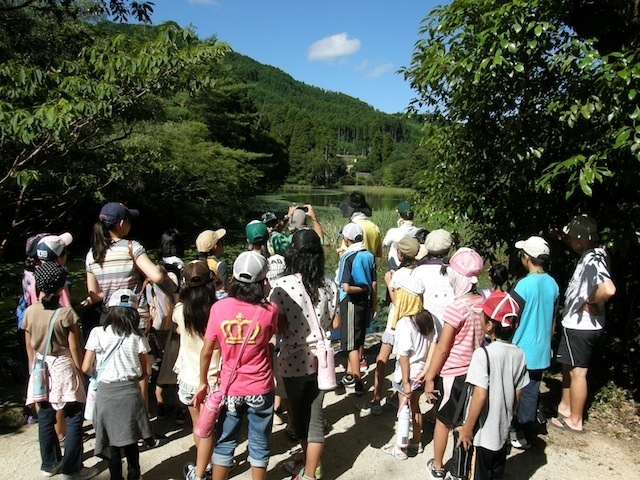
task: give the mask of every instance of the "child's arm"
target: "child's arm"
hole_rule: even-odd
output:
[[[209,390],[208,377],[209,367],[214,349],[215,341],[207,338],[205,338],[200,357],[200,384],[196,393],[193,399],[193,405],[197,408],[204,400]]]
[[[86,350],[84,356],[82,364],[82,370],[85,374],[90,375],[94,374],[95,351],[91,350]]]
[[[410,367],[409,356],[400,355],[399,358],[402,376],[402,386],[405,396],[410,397],[412,392],[411,388],[410,373]]]
[[[429,366],[432,360],[435,349],[436,343],[432,341],[429,347],[423,369],[416,379],[416,381],[420,383],[424,383]],[[427,400],[432,400],[431,395],[427,395]]]
[[[35,355],[35,353],[34,349],[31,343],[31,339],[30,334],[28,330],[25,330],[25,341],[28,359],[28,367],[30,375],[33,364]]]
[[[377,311],[377,281],[373,281],[372,283],[371,294],[371,315],[372,319],[376,315]]]
[[[427,373],[425,376],[425,395],[432,394],[435,392],[434,383],[435,378],[439,373],[448,357],[455,338],[455,329],[449,324],[445,322],[442,332],[438,341],[436,344],[434,352],[427,368]]]
[[[341,325],[341,316],[339,312],[335,314],[332,321],[331,328],[335,330],[339,329]]]
[[[78,370],[82,369],[83,363],[83,359],[82,336],[78,324],[74,324],[69,327],[68,341],[70,352],[75,365]]]
[[[348,283],[342,283],[342,288],[345,293],[350,294],[357,294],[366,293],[368,289],[359,286],[351,285]]]
[[[459,434],[459,438],[456,447],[460,446],[462,444],[467,451],[473,442],[473,428],[477,422],[488,395],[488,390],[474,385],[474,387],[468,414],[463,425],[455,429]]]

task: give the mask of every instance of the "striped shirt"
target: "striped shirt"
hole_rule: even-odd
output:
[[[98,264],[95,260],[93,254],[93,249],[90,249],[86,257],[86,271],[94,275],[104,296],[102,304],[107,305],[112,294],[119,289],[131,289],[139,295],[139,300],[142,306],[147,304],[145,297],[140,298],[141,289],[144,279],[134,264],[132,257],[137,260],[139,256],[145,253],[144,247],[136,241],[131,240],[131,254],[129,250],[129,240],[125,239],[122,239],[112,244],[106,252],[105,258],[102,264]]]

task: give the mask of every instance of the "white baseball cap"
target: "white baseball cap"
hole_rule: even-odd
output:
[[[515,247],[523,251],[533,258],[538,258],[542,255],[550,256],[550,249],[548,243],[542,237],[536,236],[532,236],[525,240],[521,240],[515,243]]]

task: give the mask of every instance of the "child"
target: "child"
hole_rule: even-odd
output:
[[[26,309],[21,327],[24,331],[29,364],[33,366],[34,358],[41,358],[46,349],[46,360],[49,370],[49,393],[46,401],[38,401],[39,410],[38,434],[40,447],[42,476],[50,477],[61,472],[64,480],[83,480],[91,478],[98,473],[96,468],[87,468],[82,466],[82,428],[84,404],[86,397],[80,367],[82,363],[82,340],[77,315],[72,308],[62,306],[60,296],[65,284],[68,272],[65,267],[55,262],[44,262],[34,273],[35,290],[43,297]],[[54,428],[60,414],[64,416],[67,427],[66,448],[62,456],[59,438]],[[34,404],[33,387],[30,381],[27,393],[27,405]],[[53,331],[49,337],[49,326]]]
[[[173,321],[177,326],[179,332],[180,348],[175,368],[178,373],[178,397],[182,404],[188,407],[193,425],[197,424],[199,417],[199,410],[193,404],[193,398],[199,386],[200,374],[200,354],[204,341],[204,337],[211,307],[216,300],[213,273],[204,261],[193,261],[186,266],[183,272],[183,282],[180,289],[180,302],[176,304],[173,314]],[[209,366],[208,380],[211,391],[217,390],[220,357],[219,350],[215,348]],[[200,437],[194,434],[194,442],[198,449]],[[211,471],[210,465],[206,468]]]
[[[229,287],[229,297],[214,303],[211,308],[200,358],[200,365],[209,365],[216,345],[219,345],[222,362],[220,389],[225,392],[224,407],[220,413],[215,430],[215,447],[213,459],[213,479],[226,480],[234,463],[234,453],[239,441],[240,428],[246,416],[248,423],[248,460],[251,466],[251,479],[256,480],[265,479],[270,455],[270,442],[273,416],[274,384],[269,341],[277,331],[278,308],[275,303],[267,302],[265,296],[265,282],[268,266],[265,257],[253,251],[240,253],[233,265],[233,279]],[[200,436],[196,465],[186,464],[183,472],[186,480],[202,480],[205,476],[206,467],[211,458],[214,440],[211,429],[212,415],[205,416],[203,410],[194,429]],[[212,395],[208,396],[206,406],[202,405],[210,390],[207,368],[200,368],[200,385],[193,399],[194,406],[210,411]]]
[[[433,319],[430,313],[422,308],[422,297],[424,288],[418,278],[412,275],[403,277],[398,286],[397,294],[401,301],[398,301],[398,313],[402,316],[396,325],[393,352],[396,356],[396,365],[393,384],[397,392],[400,408],[402,408],[403,400],[408,401],[412,414],[413,436],[408,446],[402,442],[398,431],[396,444],[387,444],[382,447],[383,452],[390,455],[399,460],[405,460],[407,456],[407,448],[415,453],[422,453],[423,449],[420,440],[422,429],[422,416],[419,406],[419,400],[421,393],[422,374],[432,355],[435,328]]]
[[[413,276],[412,273],[417,264],[416,257],[420,246],[418,240],[412,237],[405,237],[394,244],[399,264],[397,271],[391,269],[385,274],[385,278],[391,303],[386,327],[382,337],[380,350],[376,358],[376,367],[373,399],[361,408],[362,412],[381,416],[382,410],[380,402],[383,394],[383,387],[386,375],[386,367],[393,349],[396,325],[402,317],[418,313],[418,311],[402,312],[395,306],[398,302],[397,294],[405,295],[400,286],[402,279]],[[412,304],[421,311],[423,307],[422,297],[418,305],[417,299],[413,299]],[[404,310],[406,302],[401,298]],[[420,290],[425,291],[421,285]]]
[[[466,450],[472,443],[476,448],[476,461],[474,479],[481,480],[499,480],[503,478],[509,437],[509,429],[521,391],[529,382],[524,353],[521,349],[511,343],[518,321],[519,307],[511,295],[495,290],[483,304],[484,321],[482,322],[483,332],[493,340],[487,347],[479,348],[474,351],[467,375],[466,381],[474,386],[472,397],[465,423],[456,429],[459,434],[458,447],[463,444]],[[478,422],[479,427],[474,436],[474,428]]]
[[[481,293],[485,299],[494,291],[505,292],[504,284],[508,281],[508,269],[502,264],[498,263],[491,266],[488,272],[488,278],[492,285],[491,289],[483,289]]]
[[[340,258],[336,281],[339,286],[339,295],[341,319],[341,337],[342,349],[348,353],[348,365],[347,372],[342,379],[342,386],[347,387],[355,387],[355,392],[358,397],[364,393],[364,385],[360,376],[360,357],[359,348],[364,345],[365,334],[370,320],[376,311],[377,288],[375,256],[366,250],[363,241],[363,230],[361,226],[353,222],[348,224],[343,228],[342,233],[347,248]]]
[[[216,292],[216,297],[218,300],[227,297],[228,269],[227,263],[218,258],[224,253],[223,237],[227,234],[225,228],[221,228],[216,230],[206,230],[199,234],[195,241],[198,254],[197,259],[206,261],[209,267],[214,274],[215,278]]]
[[[107,315],[103,328],[95,328],[91,331],[86,347],[86,353],[82,367],[85,373],[97,375],[98,383],[93,420],[96,438],[95,452],[99,453],[108,447],[110,452],[109,469],[112,480],[123,480],[122,472],[121,449],[123,449],[128,463],[128,480],[136,480],[140,478],[139,452],[137,441],[140,437],[146,439],[149,447],[158,446],[160,440],[154,440],[139,382],[150,376],[150,364],[147,354],[149,348],[147,340],[138,330],[139,317],[137,296],[134,291],[127,289],[119,289],[110,296]]]

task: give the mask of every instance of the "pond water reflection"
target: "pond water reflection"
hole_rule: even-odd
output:
[[[319,189],[321,188],[304,189],[292,187],[283,187],[273,194],[281,199],[292,203],[303,204],[309,203],[314,206],[337,207],[340,201],[347,197],[349,191],[353,191],[354,187],[342,189]],[[363,189],[367,202],[373,210],[379,209],[384,210],[394,210],[398,204],[409,197],[411,193],[410,190],[402,189],[381,188],[373,188]]]

